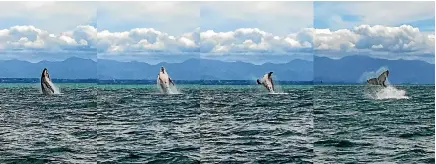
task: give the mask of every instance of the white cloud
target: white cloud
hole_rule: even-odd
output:
[[[322,29],[304,28],[300,31],[282,36],[267,32],[257,28],[241,28],[233,31],[221,32],[217,32],[209,30],[199,33],[199,29],[193,32],[189,32],[178,36],[174,36],[151,28],[143,28],[131,29],[130,31],[118,32],[102,31],[98,33],[98,46],[99,52],[115,54],[123,52],[136,53],[157,53],[155,52],[172,53],[200,52],[203,54],[216,55],[229,54],[271,54],[310,53],[314,50],[321,52],[367,52],[378,53],[382,52],[395,53],[434,53],[434,33],[430,33],[422,32],[417,28],[408,25],[404,25],[397,27],[360,25],[355,27],[351,30],[343,29],[332,31],[328,29]]]
[[[0,14],[0,19],[2,22],[0,26],[5,23],[7,24],[11,19],[18,25],[24,25],[31,24],[38,27],[49,31],[58,33],[70,29],[74,28],[78,25],[83,24],[89,24],[96,15],[97,11],[96,2],[58,2],[50,1],[42,2],[31,1],[27,2],[0,2],[0,10],[2,14]]]
[[[77,26],[74,30],[65,32],[58,34],[54,34],[44,30],[38,28],[33,26],[14,26],[7,29],[0,29],[0,50],[5,51],[20,51],[28,49],[34,50],[49,51],[71,51],[75,52],[82,51],[96,51],[95,46],[96,36],[97,32],[95,27],[86,25],[84,26]]]
[[[316,29],[315,31],[314,50],[344,51],[347,52],[349,51],[364,50],[398,53],[408,53],[412,52],[423,53],[434,53],[434,33],[429,34],[422,32],[417,28],[409,25],[404,25],[397,27],[392,27],[377,25],[373,26],[365,25],[355,26],[352,30],[343,29],[334,31],[330,31],[329,29]]]
[[[193,32],[185,33],[179,36],[173,36],[168,34],[164,32],[158,31],[152,28],[136,28],[128,31],[118,32],[111,32],[107,30],[101,31],[97,33],[98,39],[97,45],[99,53],[117,54],[122,52],[135,53],[152,53],[161,52],[174,53],[195,52],[199,52],[199,36],[198,29]]]
[[[200,33],[201,43],[201,47],[200,51],[203,53],[215,53],[219,54],[226,53],[278,53],[297,52],[306,50],[311,48],[311,33],[310,29],[305,29],[299,32],[287,35],[288,36],[278,36],[261,30],[257,28],[241,28],[233,31],[225,32],[216,32],[209,30]]]
[[[98,32],[94,26],[78,26],[72,30],[56,34],[33,26],[15,26],[5,29],[0,29],[0,50],[4,52],[36,51],[53,52],[98,52],[103,55],[118,56],[122,57],[122,54],[194,54],[199,53],[206,55],[256,54],[269,55],[298,54],[345,54],[357,52],[364,52],[370,55],[380,56],[396,54],[410,57],[415,55],[429,58],[429,54],[434,54],[435,33],[421,32],[418,28],[407,25],[393,27],[376,25],[376,26],[363,25],[357,26],[350,30],[346,29],[337,30],[304,28],[297,32],[284,35],[278,35],[255,28],[242,28],[225,32],[215,32],[209,29],[201,33],[199,27],[194,31],[184,33],[180,35],[173,35],[151,28],[135,28],[127,31],[113,32],[106,30]]]

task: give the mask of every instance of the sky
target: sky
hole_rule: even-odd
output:
[[[37,62],[43,60],[63,60],[73,56],[96,60],[96,9],[92,3],[86,2],[0,2],[0,60],[5,60],[16,59]]]
[[[332,58],[339,58],[350,55],[367,55],[372,57],[388,59],[409,59],[426,61],[430,63],[434,63],[434,48],[435,13],[434,2],[314,2],[314,21],[315,35],[313,48],[316,56],[324,56]]]
[[[137,61],[146,62],[150,64],[156,64],[160,62],[182,62],[191,58],[199,58],[199,21],[200,15],[198,2],[100,2],[98,5],[98,45],[98,59],[108,59],[122,61]]]
[[[277,63],[284,63],[296,59],[313,60],[313,55],[311,45],[312,39],[310,33],[313,26],[313,2],[203,2],[200,8],[200,23],[201,31],[200,35],[201,41],[200,47],[201,57],[208,59],[215,59],[227,61],[242,61],[256,64],[260,64],[268,62]]]
[[[434,2],[0,2],[0,60],[18,59],[34,62],[42,60],[62,60],[73,56],[94,59],[108,59],[122,61],[139,61],[155,64],[159,62],[181,62],[190,58],[216,59],[226,61],[242,61],[260,64],[267,62],[278,63],[288,62],[295,59],[313,60],[313,55],[337,58],[356,54],[389,59],[415,59],[434,63],[434,37],[435,15]]]

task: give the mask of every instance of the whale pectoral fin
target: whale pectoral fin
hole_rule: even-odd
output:
[[[271,76],[273,72],[269,72],[268,74],[268,78],[271,78]]]
[[[384,84],[389,74],[389,71],[387,71],[383,72],[378,78],[377,76],[377,81],[383,85],[384,87]]]
[[[175,85],[171,79],[172,78],[168,78],[170,83],[173,85]]]
[[[259,86],[261,83],[259,79],[256,80],[256,81]]]
[[[48,89],[50,89],[51,92],[54,93],[54,89],[52,87],[48,82],[44,81],[44,83]]]
[[[273,91],[275,91],[273,80],[270,78],[271,83]]]

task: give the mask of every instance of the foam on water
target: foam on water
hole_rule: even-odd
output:
[[[279,95],[286,95],[290,93],[280,92],[272,92],[268,94]]]
[[[61,94],[60,89],[56,86],[49,80],[48,81],[49,85],[53,88],[54,92],[54,94]]]
[[[372,91],[372,92],[367,93],[367,96],[373,99],[379,99],[377,100],[384,99],[409,99],[408,95],[407,97],[406,95],[406,91],[404,90],[398,89],[392,86],[388,86],[386,87]]]
[[[170,94],[181,94],[181,92],[177,89],[175,85],[170,85],[169,88]]]
[[[53,95],[54,94],[62,94],[59,88],[55,85],[54,84],[50,79],[47,79],[47,77],[45,77],[47,82],[48,82],[48,83],[52,88],[54,91]],[[39,84],[35,84],[35,87],[37,87],[42,95],[43,92],[40,84],[38,83]]]
[[[160,92],[160,93],[165,94],[182,94],[176,87],[175,85],[169,85],[168,88],[168,93],[165,93],[163,89],[161,87],[159,83],[156,84],[156,85],[158,88]]]

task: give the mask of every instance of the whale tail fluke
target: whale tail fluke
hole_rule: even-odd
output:
[[[388,70],[386,71],[381,74],[376,78],[372,78],[367,80],[368,85],[369,84],[376,85],[380,85],[384,87],[387,87],[385,83],[388,76],[389,76],[389,72]]]

